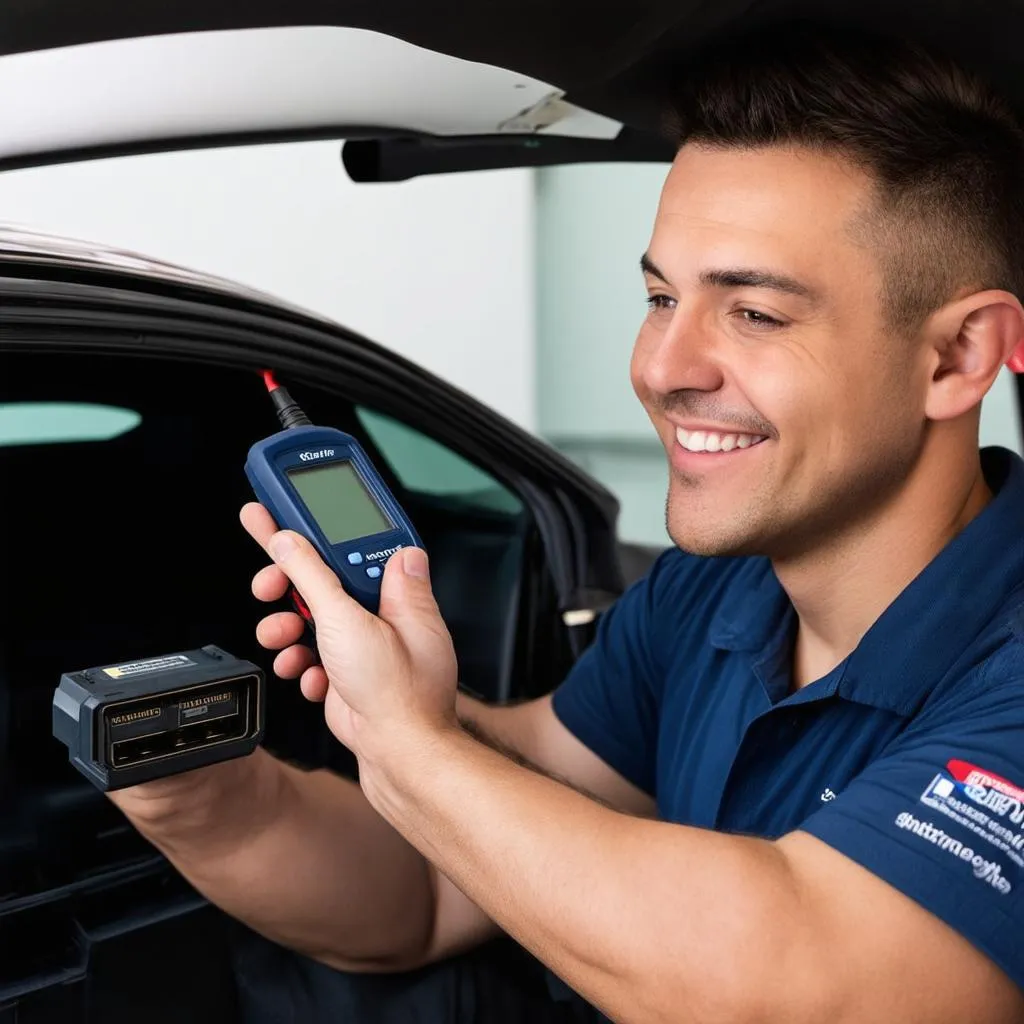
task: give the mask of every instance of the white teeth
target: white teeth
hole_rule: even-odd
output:
[[[737,448],[745,449],[765,439],[763,435],[757,435],[734,433],[724,434],[712,431],[697,430],[692,432],[681,428],[677,428],[676,435],[678,443],[687,450],[693,452],[728,452]]]

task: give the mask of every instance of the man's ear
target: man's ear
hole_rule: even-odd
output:
[[[1013,353],[1007,361],[1006,365],[1013,373],[1020,373],[1024,372],[1024,339],[1022,339],[1015,348]]]
[[[1015,372],[1024,369],[1024,307],[1012,293],[1000,290],[990,290],[976,293],[948,304],[931,316],[925,329],[928,347],[931,355],[932,371],[925,408],[926,417],[938,421],[956,418],[979,404],[992,385],[1002,367],[1008,364]]]

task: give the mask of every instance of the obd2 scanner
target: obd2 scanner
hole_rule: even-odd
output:
[[[340,430],[312,425],[285,388],[281,387],[269,370],[263,377],[284,429],[250,447],[244,471],[257,498],[270,513],[279,529],[290,529],[307,538],[327,565],[334,571],[347,593],[375,615],[378,611],[381,579],[386,561],[403,546],[423,547],[414,527],[356,439]],[[291,597],[306,621],[312,626],[311,617],[300,596],[293,588]]]

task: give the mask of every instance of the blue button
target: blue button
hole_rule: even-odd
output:
[[[368,577],[376,579],[382,575],[382,569],[378,566],[371,566],[366,569],[366,573]]]
[[[363,557],[361,553],[357,552],[349,553],[347,557],[349,563],[353,565],[358,565],[362,563]]]

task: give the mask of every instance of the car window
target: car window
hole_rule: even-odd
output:
[[[270,668],[254,637],[254,625],[262,610],[251,603],[248,582],[266,559],[238,523],[238,509],[254,497],[242,469],[251,444],[274,429],[272,407],[249,370],[87,353],[0,351],[0,470],[12,500],[0,504],[0,529],[18,541],[6,546],[0,569],[10,582],[0,597],[0,788],[77,782],[64,756],[38,739],[48,735],[53,690],[62,673],[83,666],[139,659],[211,643]],[[476,692],[508,694],[518,649],[520,597],[531,518],[518,496],[487,472],[419,431],[366,408],[356,422],[353,408],[331,391],[314,388],[301,396],[315,422],[332,422],[332,415],[351,428],[363,425],[374,458],[393,465],[402,502],[429,552],[435,593],[456,644],[462,678]],[[331,738],[309,716],[297,688],[279,687],[268,712],[268,746],[295,760],[317,764]],[[46,595],[46,615],[25,598],[26,587]]]
[[[520,620],[523,600],[532,601],[540,569],[526,569],[532,518],[522,499],[487,471],[415,427],[366,406],[356,405],[352,411],[374,450],[371,457],[388,465],[400,488],[399,500],[414,524],[430,556],[432,587],[458,653],[461,684],[488,699],[499,701],[512,697],[517,650],[523,641]]]
[[[137,427],[141,421],[141,415],[133,410],[105,405],[86,403],[34,402],[0,403],[0,445],[29,445],[111,440]]]
[[[362,407],[355,407],[357,417],[404,487],[423,494],[458,497],[479,507],[514,513],[522,511],[522,503],[517,497],[489,474],[433,439],[394,419]]]

